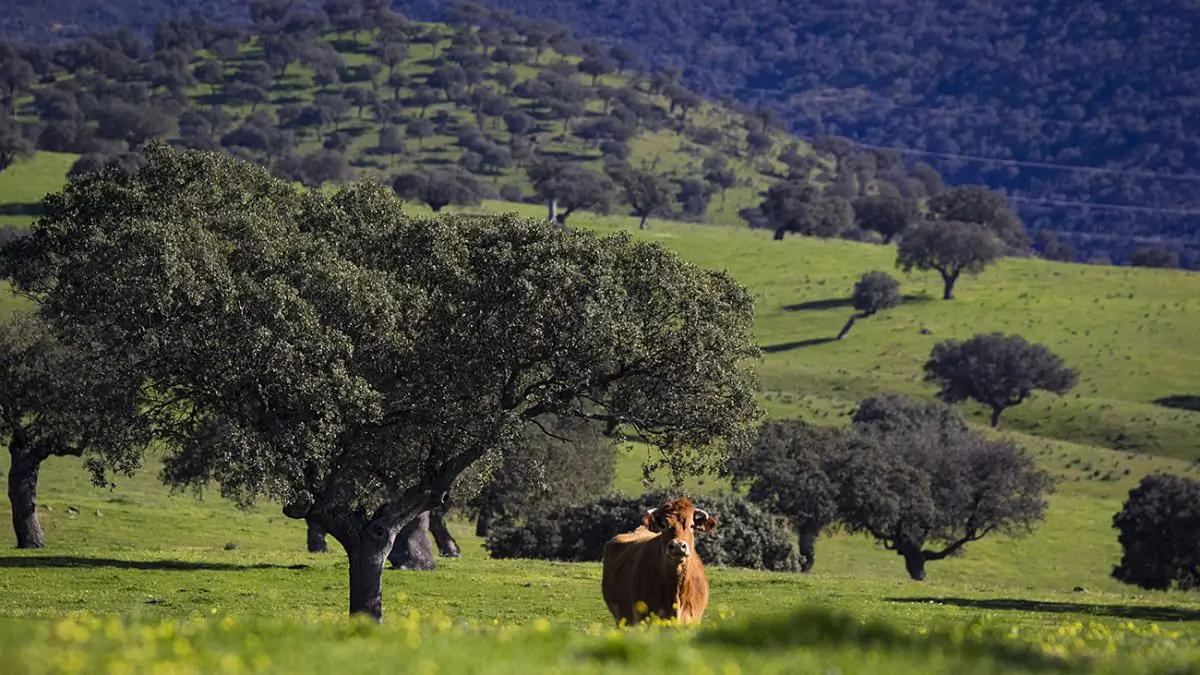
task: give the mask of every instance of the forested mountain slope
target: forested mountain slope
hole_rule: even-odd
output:
[[[861,142],[905,149],[909,160],[930,162],[951,184],[982,183],[1008,191],[1028,225],[1074,232],[1074,244],[1087,254],[1112,255],[1119,261],[1141,242],[1130,237],[1164,237],[1180,252],[1200,250],[1200,53],[1200,8],[1185,0],[1114,4],[1090,0],[1015,0],[999,3],[976,0],[590,0],[485,0],[484,5],[568,25],[579,38],[593,36],[622,43],[643,62],[658,68],[672,61],[682,67],[684,83],[704,94],[770,104],[795,131],[805,136],[839,135]],[[173,11],[195,10],[220,20],[245,21],[248,3],[228,1],[200,3],[176,0],[109,2],[102,11],[88,3],[59,1],[17,7],[2,24],[9,38],[47,39],[49,25],[74,23],[93,29],[108,19],[144,28]],[[451,0],[401,0],[393,6],[415,19],[442,18]]]

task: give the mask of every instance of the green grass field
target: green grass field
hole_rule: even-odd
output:
[[[1200,275],[1010,259],[960,284],[957,301],[937,301],[938,278],[892,270],[893,248],[795,237],[779,242],[747,229],[654,222],[642,233],[633,219],[578,214],[570,224],[660,239],[692,262],[730,270],[757,298],[764,405],[773,417],[800,416],[824,423],[843,423],[859,397],[883,391],[932,393],[920,380],[921,364],[935,341],[990,330],[1012,331],[1050,346],[1081,371],[1080,385],[1067,397],[1040,396],[1005,414],[1001,432],[1018,440],[1061,480],[1043,525],[1026,539],[985,538],[955,558],[930,564],[927,582],[910,582],[898,557],[864,538],[834,535],[818,540],[816,568],[811,576],[712,568],[710,613],[701,629],[654,628],[614,634],[599,592],[599,565],[490,560],[467,523],[452,523],[464,551],[462,559],[440,559],[437,572],[385,572],[385,625],[365,627],[343,619],[347,588],[345,555],[305,553],[302,527],[268,503],[242,512],[213,493],[168,495],[151,468],[111,490],[91,487],[74,460],[50,460],[43,472],[41,500],[48,549],[0,552],[0,672],[366,672],[386,668],[412,672],[626,672],[637,667],[669,672],[1197,672],[1200,598],[1184,593],[1141,592],[1108,576],[1120,553],[1111,519],[1130,488],[1147,472],[1163,469],[1194,475],[1200,413],[1155,403],[1168,397],[1199,394]],[[862,322],[843,342],[827,342],[851,313],[845,302],[855,278],[871,268],[893,271],[912,301]],[[0,174],[0,204],[27,203],[60,185],[68,161],[41,154]],[[618,489],[639,491],[638,449],[632,447],[618,469]],[[489,202],[484,208],[543,215],[538,207]],[[688,483],[696,491],[720,490],[722,482],[707,476]]]

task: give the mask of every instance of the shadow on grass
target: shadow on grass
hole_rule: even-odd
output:
[[[782,306],[784,311],[811,311],[844,308],[852,307],[852,298],[830,298]],[[911,294],[902,296],[902,305],[920,304],[931,301],[932,297],[927,294]]]
[[[1200,412],[1200,395],[1190,394],[1185,395],[1173,395],[1160,398],[1153,401],[1158,405],[1163,407],[1194,411]]]
[[[0,215],[5,216],[40,216],[42,213],[42,203],[8,203],[6,204],[0,204]]]
[[[1049,672],[1069,672],[1085,670],[1085,666],[1041,654],[1031,645],[1006,641],[999,635],[985,633],[981,636],[958,637],[943,629],[931,629],[923,635],[903,630],[882,620],[872,619],[862,621],[856,616],[822,608],[810,608],[793,613],[736,620],[702,632],[697,637],[696,642],[757,651],[808,648],[882,650],[889,652],[919,655],[935,653],[944,657],[959,657],[965,661],[986,659],[1008,667]]]
[[[299,564],[291,565],[281,565],[262,563],[250,565],[196,561],[160,560],[137,561],[73,556],[22,556],[18,557],[0,557],[0,568],[47,568],[51,567],[88,568],[108,567],[122,569],[173,571],[243,571],[259,569],[307,569],[308,565]]]
[[[787,351],[800,348],[823,344],[835,341],[835,338],[825,337],[792,342],[760,347],[764,353],[775,353]]]
[[[1047,613],[1065,613],[1112,617],[1153,621],[1193,621],[1200,620],[1200,611],[1167,606],[1115,605],[1067,602],[1048,602],[1006,598],[982,599],[921,597],[923,598],[885,598],[886,601],[901,603],[935,603],[960,607],[994,610],[1006,610]]]

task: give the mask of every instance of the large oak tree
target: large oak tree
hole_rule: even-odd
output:
[[[169,442],[163,477],[176,486],[216,482],[224,495],[240,502],[272,497],[289,517],[318,522],[349,554],[349,611],[382,618],[382,569],[397,533],[414,518],[441,503],[460,473],[478,463],[500,462],[538,416],[583,417],[627,425],[658,450],[646,469],[664,468],[675,476],[717,469],[727,452],[748,444],[759,409],[754,400],[753,297],[727,273],[704,270],[685,262],[658,243],[567,230],[510,215],[412,217],[388,187],[363,181],[333,193],[304,192],[252,165],[213,153],[174,150],[157,141],[146,148],[146,165],[133,175],[107,170],[79,178],[45,200],[46,212],[12,263],[14,285],[40,301],[40,316],[58,329],[94,329],[99,353],[135,360],[154,404],[149,411],[157,435]]]

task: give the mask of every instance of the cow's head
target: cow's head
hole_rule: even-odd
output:
[[[664,545],[666,554],[673,563],[682,563],[695,553],[694,531],[709,532],[717,526],[717,520],[706,511],[696,508],[688,498],[684,497],[667,503],[660,507],[648,510],[642,519],[642,526],[653,532],[663,533],[661,539]]]

